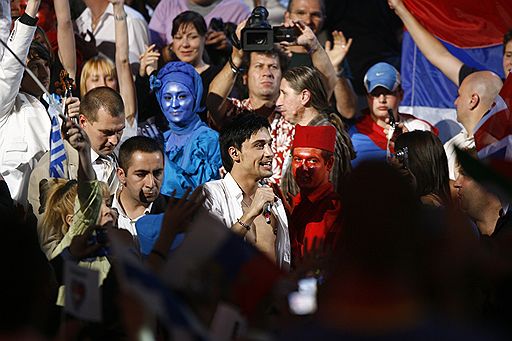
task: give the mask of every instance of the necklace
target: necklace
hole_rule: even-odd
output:
[[[97,26],[99,21],[103,15],[103,12],[96,16],[93,16],[91,11],[91,23],[92,31],[94,32]]]

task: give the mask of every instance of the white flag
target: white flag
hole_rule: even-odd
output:
[[[82,320],[93,321],[97,322],[101,321],[101,300],[99,284],[99,275],[98,271],[93,270],[81,267],[71,262],[66,262],[64,275],[65,287],[65,302],[64,311]]]

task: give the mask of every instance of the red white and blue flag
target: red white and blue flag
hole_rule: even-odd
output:
[[[502,42],[504,33],[512,28],[512,7],[509,0],[480,1],[472,0],[405,0],[406,6],[427,30],[435,35],[453,55],[469,66],[482,70],[490,70],[503,77],[502,60],[503,51]],[[440,129],[440,138],[444,141],[459,131],[461,127],[455,123],[456,115],[453,103],[457,94],[457,87],[423,56],[408,33],[404,32],[402,48],[402,56],[401,71],[404,94],[401,110],[428,121]]]
[[[512,103],[512,72],[508,77],[498,96],[497,96],[491,109],[479,122],[474,131],[475,143],[479,159],[483,160],[487,159],[502,160],[506,160],[512,163],[512,119],[511,115]]]

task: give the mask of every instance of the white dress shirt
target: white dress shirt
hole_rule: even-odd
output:
[[[449,171],[449,178],[452,180],[456,180],[458,173],[457,168],[456,170],[457,159],[455,150],[455,146],[462,149],[470,148],[474,148],[475,144],[474,137],[467,134],[464,129],[461,132],[453,137],[444,144],[444,147],[447,158]]]
[[[142,15],[138,12],[125,4],[124,8],[127,15],[126,19],[128,32],[129,56],[130,64],[139,63],[139,56],[145,52],[145,46],[149,46],[149,37],[147,23]],[[96,41],[96,46],[100,46],[102,42],[109,42],[115,44],[115,23],[113,11],[113,6],[110,2],[105,11],[99,20],[94,30],[92,28],[92,17],[90,9],[86,8],[80,16],[76,20],[77,29],[80,34],[86,34],[87,30],[92,31]],[[110,56],[114,60],[113,56]]]
[[[118,228],[128,230],[137,241],[137,236],[136,223],[141,217],[145,215],[150,214],[153,203],[152,203],[145,209],[143,214],[136,218],[132,219],[127,215],[122,206],[119,200],[118,195],[115,195],[112,204],[112,208],[116,208],[119,214],[118,221]]]
[[[229,228],[243,215],[242,205],[243,193],[241,189],[229,172],[223,179],[208,182],[203,185],[203,192],[205,196],[204,206],[208,209],[211,214],[217,217]],[[282,203],[279,199],[272,207],[272,211],[277,220],[276,255],[276,259],[279,266],[285,270],[289,269],[291,260],[290,241],[287,217]]]

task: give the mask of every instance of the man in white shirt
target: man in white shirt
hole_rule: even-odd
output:
[[[124,105],[121,96],[115,91],[107,87],[99,87],[90,91],[84,96],[80,106],[80,113],[78,119],[80,125],[88,136],[91,144],[91,161],[98,180],[106,182],[109,186],[111,195],[116,193],[119,186],[119,181],[116,175],[117,161],[114,150],[120,141],[125,125]],[[46,152],[34,169],[30,177],[28,193],[28,200],[36,213],[40,205],[40,197],[39,184],[41,180],[49,178],[49,167],[50,153]],[[64,168],[63,178],[70,179],[77,179],[78,165],[78,153],[68,143],[64,142],[67,159],[63,162]]]
[[[203,188],[205,199],[204,205],[212,214],[218,218],[229,228],[253,244],[283,269],[289,269],[290,263],[290,242],[287,219],[283,204],[275,195],[272,188],[263,184],[264,180],[272,175],[272,161],[274,157],[271,147],[272,139],[269,132],[270,125],[267,119],[252,113],[245,113],[238,116],[221,130],[219,139],[223,166],[228,172],[224,179],[212,181],[205,184]]]
[[[99,51],[103,53],[113,60],[115,60],[115,20],[118,20],[114,14],[112,2],[120,0],[85,0],[87,7],[76,20],[77,29],[80,34],[85,35],[89,30],[93,34]],[[138,12],[125,4],[124,8],[126,13],[126,20],[128,32],[129,54],[130,64],[139,64],[139,58],[145,51],[145,46],[149,45],[149,37],[147,23],[142,15]]]
[[[142,136],[135,136],[125,141],[120,147],[119,160],[119,166],[117,170],[117,174],[122,186],[120,192],[114,196],[112,207],[117,209],[119,214],[118,221],[119,228],[126,229],[136,238],[137,232],[135,225],[138,219],[147,214],[154,213],[161,213],[162,208],[154,206],[166,202],[160,192],[164,174],[164,156],[161,148],[156,140]],[[159,203],[155,203],[158,199]]]

